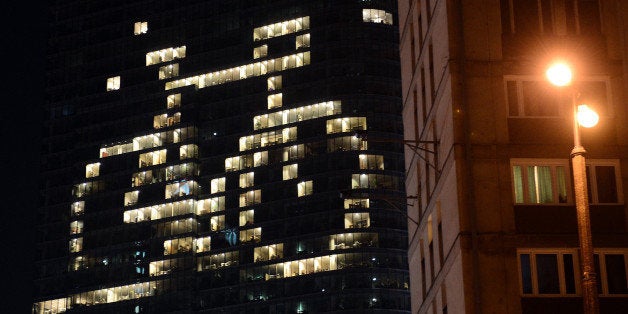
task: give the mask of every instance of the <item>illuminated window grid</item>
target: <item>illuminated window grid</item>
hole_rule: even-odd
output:
[[[275,112],[256,116],[253,118],[254,130],[273,127],[306,120],[329,116],[341,113],[341,101],[328,101],[309,105]]]
[[[310,25],[310,21],[309,16],[304,16],[306,17],[301,17],[290,20],[279,22],[258,27],[253,30],[253,40],[258,41],[276,37],[285,35],[309,29]]]
[[[219,85],[230,82],[277,72],[283,70],[295,68],[310,64],[310,52],[307,51],[271,59],[252,63],[227,69],[219,70],[176,80],[165,83],[165,90],[170,90],[176,88],[194,85],[199,89],[211,86]]]
[[[111,303],[147,297],[155,295],[159,292],[164,292],[164,288],[170,286],[165,284],[165,281],[152,281],[112,287],[95,290],[91,290],[70,295],[67,297],[43,301],[35,303],[34,308],[34,313],[61,313],[73,308],[81,306],[91,306],[100,304]]]

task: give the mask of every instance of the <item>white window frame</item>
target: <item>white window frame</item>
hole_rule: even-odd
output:
[[[627,278],[627,282],[628,280],[628,249],[617,249],[606,248],[594,250],[594,254],[598,255],[599,261],[599,268],[600,266],[599,274],[597,274],[597,278],[601,283],[602,290],[598,292],[600,296],[615,297],[627,297],[628,294],[610,294],[608,286],[608,277],[605,260],[606,255],[624,255],[624,266]],[[628,286],[628,282],[626,283]]]
[[[587,178],[590,183],[589,185],[591,190],[590,193],[592,197],[589,199],[589,203],[593,205],[607,205],[624,204],[621,172],[620,163],[619,159],[586,159],[586,165],[589,169]],[[596,176],[597,178],[595,167],[598,166],[613,166],[614,168],[616,187],[617,199],[617,203],[601,203],[598,201],[599,197],[598,192],[598,187],[596,183]]]
[[[525,159],[513,158],[510,162],[511,185],[513,202],[514,205],[549,205],[553,206],[560,205],[573,205],[571,178],[570,168],[568,159]],[[552,179],[552,184],[553,202],[547,203],[528,202],[529,196],[527,185],[526,166],[547,166],[551,167]],[[522,181],[523,185],[523,203],[516,203],[516,195],[514,171],[514,166],[521,166],[523,173]],[[565,171],[566,202],[562,203],[559,201],[558,192],[558,186],[556,166],[562,166]]]
[[[516,82],[517,102],[518,114],[507,113],[509,118],[553,118],[562,117],[572,114],[571,103],[567,102],[558,108],[557,115],[547,116],[540,116],[526,115],[525,112],[524,96],[523,91],[523,82],[536,82],[543,81],[547,82],[546,78],[542,76],[518,75],[506,75],[505,74],[503,84],[506,108],[510,108],[508,93],[508,82]],[[614,116],[611,88],[612,87],[609,76],[588,76],[579,78],[578,82],[603,82],[606,86],[606,103],[604,106],[605,116]],[[558,92],[559,87],[556,87]],[[565,92],[569,92],[566,89]]]
[[[539,248],[523,248],[521,249],[517,249],[517,262],[519,282],[519,294],[523,297],[546,297],[569,296],[576,296],[581,294],[579,254],[578,249]],[[542,294],[538,292],[538,277],[536,261],[536,255],[540,255],[542,254],[549,254],[557,256],[557,261],[560,293],[556,294]],[[563,256],[570,253],[573,256],[574,278],[575,293],[571,294],[566,293],[566,288],[564,262]],[[528,254],[530,257],[530,268],[532,288],[532,293],[527,294],[523,293],[523,277],[521,261],[521,254]]]

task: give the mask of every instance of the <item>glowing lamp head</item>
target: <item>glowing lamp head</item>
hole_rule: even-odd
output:
[[[551,83],[556,86],[566,86],[570,84],[572,79],[572,72],[570,68],[567,64],[563,63],[556,63],[549,67],[546,72],[546,76]]]
[[[577,119],[579,124],[584,127],[589,128],[593,127],[594,126],[598,123],[599,119],[599,115],[593,110],[586,105],[584,104],[583,104],[578,106],[577,111]]]

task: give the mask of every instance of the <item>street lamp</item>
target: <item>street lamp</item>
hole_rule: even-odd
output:
[[[592,236],[590,222],[585,155],[586,151],[582,145],[580,139],[579,126],[591,127],[598,123],[599,117],[595,112],[585,105],[577,105],[577,93],[573,87],[571,89],[571,98],[573,114],[573,124],[574,146],[571,152],[571,159],[573,171],[575,202],[577,213],[577,225],[579,237],[581,268],[582,276],[581,280],[584,314],[599,314],[599,306],[597,286],[597,277],[594,264]],[[546,74],[549,81],[554,85],[561,87],[570,85],[572,77],[572,73],[570,67],[563,63],[556,63],[548,68]]]

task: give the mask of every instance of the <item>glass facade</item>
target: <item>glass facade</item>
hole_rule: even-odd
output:
[[[405,199],[397,20],[395,1],[250,1],[166,1],[58,2],[51,7],[45,145],[42,167],[42,202],[39,213],[34,313],[93,312],[145,313],[190,312],[213,313],[294,313],[387,311],[409,313],[406,213]],[[356,138],[355,131],[369,132],[369,138]]]

